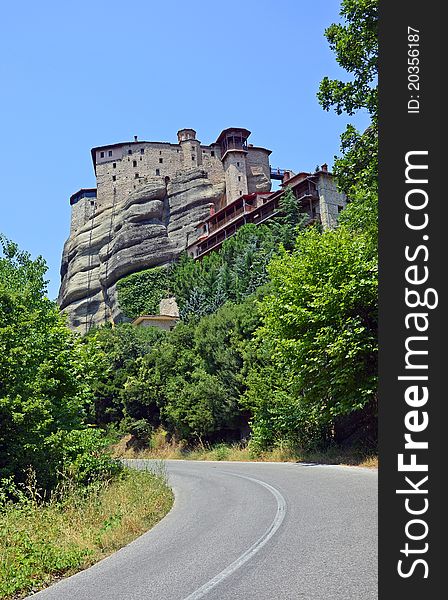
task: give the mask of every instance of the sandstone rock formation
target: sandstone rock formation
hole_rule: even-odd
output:
[[[116,281],[129,274],[147,268],[169,264],[184,250],[194,234],[195,226],[209,214],[211,204],[218,205],[225,191],[225,183],[212,182],[203,169],[196,167],[178,174],[170,179],[161,177],[151,177],[137,190],[123,197],[117,197],[114,202],[94,212],[89,220],[72,234],[64,246],[61,269],[62,282],[58,301],[61,307],[68,315],[69,325],[83,333],[93,326],[112,320],[116,322],[125,320],[118,303]]]

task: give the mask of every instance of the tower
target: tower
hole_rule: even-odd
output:
[[[202,165],[202,154],[200,145],[200,141],[196,139],[196,131],[193,129],[182,129],[177,132],[178,141],[182,149],[183,155],[184,168],[196,167]]]
[[[221,151],[221,158],[223,165],[225,176],[227,203],[228,203],[243,195],[248,193],[246,158],[248,152],[247,139],[251,133],[247,129],[239,128],[229,128],[222,131],[216,142],[220,147]]]
[[[70,197],[71,213],[71,220],[70,235],[72,235],[91,218],[95,211],[97,191],[94,187],[88,189],[82,188]]]

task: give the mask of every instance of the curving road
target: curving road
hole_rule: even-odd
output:
[[[149,532],[105,560],[31,597],[35,600],[237,600],[375,600],[377,596],[377,471],[367,469],[286,463],[257,463],[166,461],[166,468],[177,499],[172,511]],[[151,461],[128,461],[138,468],[149,468]]]

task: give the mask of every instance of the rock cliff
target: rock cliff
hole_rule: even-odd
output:
[[[117,281],[128,274],[144,269],[168,264],[180,254],[193,239],[195,226],[209,214],[210,204],[218,204],[225,191],[225,183],[213,183],[207,176],[207,172],[197,167],[181,173],[170,179],[161,177],[150,178],[135,191],[123,197],[117,196],[113,203],[97,210],[85,224],[71,234],[64,246],[61,269],[62,281],[58,300],[61,308],[68,314],[69,325],[83,333],[91,327],[111,320],[118,322],[124,319],[118,303],[116,287]]]

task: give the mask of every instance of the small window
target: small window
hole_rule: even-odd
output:
[[[116,177],[114,174],[112,177],[113,182],[114,181],[116,181]]]
[[[142,156],[140,156],[140,161],[142,161]]]
[[[104,158],[105,154],[104,151],[101,151],[100,154],[100,158]]]
[[[338,213],[339,213],[343,210],[343,206],[339,205],[338,206]]]
[[[90,203],[91,206],[94,206],[94,200],[91,200]]]
[[[242,195],[242,191],[240,189],[239,194]]]
[[[134,175],[135,179],[137,179],[139,178],[139,174],[137,173],[135,173],[135,177]]]
[[[109,150],[108,152],[108,156],[111,157],[112,155],[112,150]]]
[[[215,156],[215,152],[212,150],[210,154],[211,154],[212,158],[213,157]]]
[[[159,163],[162,164],[163,162],[163,158],[159,158]]]
[[[115,170],[116,166],[116,162],[113,163],[113,167]]]
[[[137,161],[135,160],[133,160],[133,167],[137,167]]]
[[[162,153],[161,149],[159,152],[160,156]]]
[[[129,149],[128,151],[128,155],[132,155],[132,149]]]
[[[140,150],[140,154],[142,154],[143,156],[144,152],[144,148],[141,148]]]
[[[193,154],[191,158],[192,158],[192,161],[196,160],[195,159],[195,157]]]
[[[237,161],[237,167],[241,166],[240,165],[239,161],[238,163]]]
[[[238,180],[240,183],[241,179],[241,176],[238,176]]]
[[[156,176],[159,176],[160,174],[160,169],[156,169],[155,172]]]

